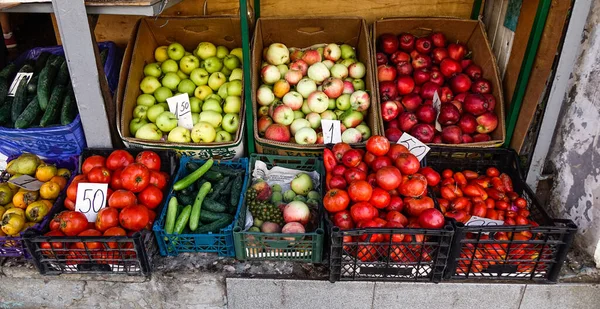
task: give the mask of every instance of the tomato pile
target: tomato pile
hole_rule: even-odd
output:
[[[326,186],[328,190],[323,199],[324,206],[334,224],[342,230],[357,228],[422,228],[439,229],[444,226],[444,215],[435,208],[433,199],[427,196],[427,187],[437,185],[440,180],[439,174],[429,168],[421,168],[419,160],[402,145],[397,144],[391,145],[387,138],[380,136],[372,136],[366,143],[366,151],[351,148],[348,144],[342,143],[337,144],[331,149],[324,149],[324,163],[326,171]],[[391,239],[392,243],[412,242],[415,236],[423,241],[423,235],[383,234],[361,235],[358,240],[374,243],[388,243]],[[375,261],[377,246],[359,246],[358,258],[364,261]],[[398,254],[390,254],[391,258],[398,261],[404,259]],[[351,238],[343,241],[357,241]]]

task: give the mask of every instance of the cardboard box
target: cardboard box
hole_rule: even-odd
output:
[[[256,24],[252,49],[252,101],[255,145],[258,153],[298,156],[320,156],[325,145],[300,145],[293,143],[283,143],[266,139],[258,135],[257,118],[256,92],[261,83],[259,75],[262,61],[262,49],[273,43],[283,43],[288,47],[305,48],[316,44],[331,43],[348,44],[355,47],[358,60],[366,65],[367,71],[365,78],[366,89],[371,96],[371,105],[365,120],[370,128],[372,135],[380,134],[381,128],[380,112],[374,96],[375,82],[371,65],[371,56],[370,45],[366,23],[363,19],[356,17],[323,17],[319,18],[260,18]],[[353,146],[364,146],[364,142]]]
[[[449,42],[456,42],[457,40],[465,44],[470,52],[472,52],[472,58],[475,64],[481,66],[483,73],[483,78],[491,81],[493,88],[493,94],[496,100],[495,112],[499,119],[498,127],[490,134],[493,140],[486,142],[460,144],[461,147],[484,148],[499,147],[504,144],[506,132],[505,125],[504,104],[501,81],[496,61],[491,49],[482,22],[475,20],[467,20],[443,18],[393,18],[374,22],[373,28],[372,49],[373,50],[372,61],[375,63],[377,38],[384,33],[391,33],[397,35],[404,33],[411,33],[417,36],[424,36],[434,32],[443,32],[446,36]],[[450,147],[458,145],[442,144],[430,144],[430,145]],[[377,96],[377,105],[380,106],[381,102],[378,94]],[[373,66],[375,79],[377,79],[376,68],[377,67]],[[376,93],[379,94],[378,81],[376,84]]]
[[[172,149],[181,154],[201,158],[209,158],[228,159],[241,157],[244,153],[244,134],[245,121],[244,98],[242,94],[242,108],[240,112],[240,125],[232,142],[203,144],[193,143],[178,143],[143,140],[131,136],[129,126],[136,103],[136,99],[142,93],[138,86],[144,77],[143,69],[146,64],[154,62],[154,50],[159,46],[177,42],[181,43],[188,52],[194,50],[200,42],[206,41],[225,46],[230,49],[242,46],[239,17],[213,17],[193,18],[189,17],[175,18],[151,18],[140,19],[132,31],[121,69],[119,88],[117,92],[117,126],[121,137],[125,145],[132,148],[149,148]]]

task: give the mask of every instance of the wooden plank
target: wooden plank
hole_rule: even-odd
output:
[[[18,6],[21,3],[0,3],[0,10],[5,9],[6,9]]]

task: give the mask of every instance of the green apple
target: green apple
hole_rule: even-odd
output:
[[[200,42],[195,51],[196,56],[197,56],[203,60],[216,56],[217,52],[217,49],[214,44],[213,44],[209,42]]]
[[[294,119],[300,119],[305,117],[305,115],[302,111],[298,110],[294,111]]]
[[[193,123],[194,125],[198,123],[199,121],[199,113],[192,113],[192,117]]]
[[[223,112],[223,110],[220,104],[220,101],[219,101],[212,99],[208,99],[206,100],[205,100],[202,106],[202,111],[213,111],[219,113],[219,114]]]
[[[234,133],[236,132],[238,128],[240,123],[238,114],[228,113],[223,117],[222,124],[222,126],[224,130],[230,133]]]
[[[156,77],[152,76],[147,76],[142,80],[140,84],[140,88],[142,92],[147,94],[151,94],[157,89],[160,87],[160,83]]]
[[[308,114],[312,112],[312,111],[308,106],[306,98],[303,102],[302,107],[301,105],[301,110],[304,114]]]
[[[167,53],[169,57],[170,58],[176,61],[178,61],[183,58],[185,54],[185,50],[183,46],[179,43],[174,42],[176,43],[173,43],[168,46]]]
[[[194,113],[198,113],[201,111],[202,101],[194,96],[190,96],[190,99],[189,97],[191,112]]]
[[[188,79],[189,77],[190,76],[184,73],[180,70],[179,69],[176,73],[180,78],[181,79]]]
[[[156,100],[154,96],[150,94],[142,94],[137,98],[136,103],[137,105],[141,105],[149,107],[154,105],[156,102]],[[153,92],[156,93],[156,92],[157,91]]]
[[[161,131],[165,132],[169,132],[176,127],[177,127],[178,120],[177,118],[172,112],[168,111],[163,111],[156,119],[156,124]]]
[[[201,85],[196,88],[194,92],[194,96],[201,100],[203,100],[208,96],[213,93],[213,90],[207,85]]]
[[[210,124],[215,128],[221,126],[222,120],[223,118],[221,114],[217,112],[211,111],[204,111],[199,114],[199,121],[202,122],[206,122]]]
[[[232,55],[235,55],[240,61],[240,66],[243,61],[243,53],[242,48],[235,48],[230,51],[231,56]]]
[[[239,59],[234,55],[232,55],[230,54],[225,57],[223,61],[225,67],[231,70],[233,70],[237,68],[240,68],[241,63]]]
[[[147,106],[139,105],[135,107],[133,111],[133,117],[136,118],[143,119],[143,120],[147,119],[147,114],[148,108]]]
[[[190,74],[190,79],[194,82],[196,86],[207,85],[209,77],[210,74],[203,68],[195,68]]]
[[[135,138],[137,138],[149,140],[160,140],[162,137],[162,131],[158,128],[156,124],[152,123],[147,123],[142,126],[136,131]]]
[[[218,95],[222,98],[226,98],[228,95],[228,82],[224,82],[219,88],[217,92]]]
[[[187,93],[189,96],[193,96],[196,85],[189,79],[185,79],[181,80],[177,88],[179,92],[183,93]]]
[[[218,126],[220,127],[215,128],[215,130],[217,133],[221,131],[224,131],[222,127]]]
[[[289,70],[287,65],[285,64],[281,64],[276,66],[278,69],[282,78],[284,77],[288,70]]]
[[[229,75],[233,72],[231,70],[223,66],[223,67],[220,72],[224,74],[226,77],[231,76]]]
[[[166,102],[166,99],[172,97],[173,95],[172,91],[169,88],[165,87],[160,87],[154,92],[154,96],[157,102],[161,103]]]
[[[156,61],[159,62],[163,62],[167,60],[169,56],[168,55],[167,50],[168,46],[159,46],[159,47],[155,49],[154,56]]]
[[[221,71],[223,67],[223,61],[215,56],[209,58],[204,61],[204,68],[206,69],[208,73],[213,73]]]
[[[177,87],[181,80],[177,74],[175,73],[166,73],[162,80],[162,85],[174,91],[175,89],[176,91]]]
[[[191,142],[191,131],[183,127],[174,127],[169,133],[167,139],[167,141],[171,142],[180,143],[187,143]]]
[[[243,70],[239,68],[235,68],[237,69],[233,69],[231,74],[229,77],[229,81],[238,80],[240,80],[240,82],[243,78]]]
[[[341,51],[341,55],[342,59],[346,60],[347,59],[355,59],[356,57],[355,51],[354,50],[351,46],[346,44],[342,44],[340,47]]]
[[[217,57],[221,59],[225,58],[229,53],[229,51],[227,47],[223,46],[217,46],[216,54],[216,58]]]
[[[233,113],[238,114],[241,109],[242,104],[241,97],[239,96],[230,96],[226,97],[225,102],[223,106],[223,111],[226,113]]]
[[[162,106],[164,110],[169,110],[169,106],[168,103],[164,102],[163,102],[156,104]]]
[[[219,94],[211,93],[213,94],[208,95],[205,100],[212,99],[219,101],[221,104],[224,101],[221,96],[217,95]]]
[[[196,56],[190,55],[189,56],[185,56],[180,60],[179,65],[181,71],[186,74],[190,74],[194,69],[198,68],[200,64],[199,60]]]
[[[159,115],[163,112],[165,111],[165,109],[162,105],[159,104],[149,107],[146,114],[149,121],[154,123]]]
[[[230,133],[226,131],[222,130],[216,133],[216,137],[215,142],[228,142],[232,141],[232,137]]]
[[[241,96],[242,94],[242,84],[241,80],[232,80],[234,81],[230,81],[228,84],[227,92],[229,96]]]
[[[144,74],[145,76],[149,76],[160,77],[162,73],[160,64],[158,63],[149,63],[151,64],[147,64],[144,68]]]
[[[145,119],[134,118],[130,121],[129,126],[131,136],[135,136],[139,128],[148,123]]]
[[[170,72],[172,73],[176,73],[179,69],[179,67],[176,61],[171,59],[170,59],[163,62],[162,61],[161,67],[162,73],[166,73],[165,74]]]
[[[225,83],[226,79],[225,75],[224,74],[220,72],[215,72],[217,73],[212,73],[209,78],[208,85],[212,90],[218,90],[221,85]]]
[[[206,122],[200,121],[192,128],[191,133],[191,138],[194,142],[198,143],[202,142],[203,143],[209,143],[214,141],[216,137],[216,132],[214,128],[211,124]]]

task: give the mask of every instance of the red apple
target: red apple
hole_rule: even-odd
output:
[[[433,138],[432,143],[440,144],[442,143],[441,134],[437,133],[436,133]]]
[[[434,46],[439,47],[445,47],[446,45],[446,38],[444,34],[440,32],[436,32],[431,35],[431,39]]]
[[[420,92],[420,86],[416,85],[413,90],[412,92],[413,94],[417,94],[417,96]]]
[[[397,76],[398,75],[410,75],[413,73],[413,69],[412,65],[408,62],[401,62],[396,65]]]
[[[432,50],[433,46],[431,39],[427,37],[422,37],[415,40],[415,49],[420,53],[424,54],[428,54]]]
[[[488,104],[488,108],[487,109],[488,111],[493,112],[495,108],[496,102],[495,97],[491,94],[483,94],[484,97]]]
[[[452,125],[457,123],[460,118],[460,114],[458,110],[453,104],[445,103],[443,104],[442,104],[440,108],[440,112],[438,118],[438,122],[442,125]]]
[[[400,129],[396,128],[389,128],[385,130],[385,135],[387,139],[391,142],[397,142],[400,138],[402,136],[402,132]]]
[[[450,103],[454,105],[458,110],[461,115],[463,114],[463,103],[459,102],[461,101],[452,100]]]
[[[388,60],[388,59],[387,55],[381,52],[377,52],[376,55],[376,61],[378,66],[380,65],[387,64]]]
[[[422,101],[421,97],[418,94],[412,93],[403,97],[401,103],[403,108],[408,111],[414,111],[421,105]]]
[[[457,125],[461,128],[462,132],[466,134],[471,134],[475,132],[478,124],[476,119],[473,115],[466,113],[461,116],[461,117]]]
[[[438,64],[439,64],[445,59],[449,57],[447,49],[439,47],[434,49],[433,48],[432,55],[433,63]]]
[[[454,98],[454,100],[461,102],[464,102],[464,100],[467,94],[468,93],[464,92],[462,93],[456,94]]]
[[[424,143],[431,143],[433,140],[435,133],[435,128],[430,124],[417,124],[411,129],[410,134]]]
[[[257,123],[259,134],[260,136],[264,136],[267,129],[272,123],[273,125],[273,120],[268,116],[262,116],[258,119]]]
[[[400,110],[396,102],[392,101],[385,101],[385,102],[381,104],[381,109],[382,117],[384,121],[390,121],[398,116],[400,112]]]
[[[444,143],[453,144],[460,144],[462,141],[462,136],[463,134],[461,130],[458,126],[453,125],[451,126],[445,127],[442,131],[441,138],[442,136],[442,140]]]
[[[415,39],[414,35],[407,33],[403,33],[398,36],[399,41],[399,48],[407,52],[411,52],[414,49]]]
[[[389,128],[399,128],[398,120],[394,119],[393,120],[384,122],[384,126],[386,129]]]
[[[280,124],[272,124],[266,129],[265,134],[265,138],[276,141],[283,142],[289,142],[291,137],[290,131],[289,130],[287,126]]]
[[[471,89],[472,92],[475,93],[486,94],[491,93],[492,89],[492,85],[491,84],[488,80],[482,78],[473,82]]]
[[[380,82],[387,81],[393,81],[396,77],[396,71],[393,67],[386,64],[382,65],[379,65],[377,69],[378,73],[378,79]]]
[[[404,76],[399,76],[396,81],[397,88],[398,90],[398,94],[402,95],[406,95],[411,93],[415,87],[415,83],[412,77],[408,75],[402,75]]]
[[[477,117],[477,121],[478,125],[476,129],[478,133],[486,134],[491,132],[495,130],[498,125],[498,118],[496,114],[492,112],[487,112]]]
[[[467,76],[473,80],[477,80],[477,79],[481,78],[482,74],[482,70],[480,66],[473,64],[470,65],[464,69],[464,73],[468,75]]]
[[[462,59],[461,61],[461,65],[463,69],[467,68],[469,66],[474,63],[473,62],[472,59]]]
[[[384,81],[379,84],[379,86],[380,98],[385,101],[388,100],[394,100],[398,97],[398,93],[396,85],[396,83],[392,81]]]
[[[395,52],[398,48],[399,47],[399,43],[398,39],[395,35],[388,33],[386,33],[379,36],[379,46],[378,44],[379,50],[380,50],[387,54],[391,54]]]
[[[467,134],[463,134],[462,137],[462,143],[472,143],[473,141],[473,137],[471,137],[471,136]]]
[[[431,66],[431,58],[428,56],[423,54],[419,54],[415,56],[412,61],[412,65],[415,69],[426,68],[430,66]]]
[[[449,57],[455,60],[459,61],[463,59],[466,54],[466,48],[463,44],[459,43],[452,43],[448,45],[447,50],[448,48]]]
[[[445,77],[450,77],[462,71],[462,68],[459,62],[451,58],[447,58],[443,60],[442,60],[440,64],[440,70]]]
[[[480,94],[468,94],[465,98],[463,105],[464,105],[464,110],[469,113],[473,114],[475,116],[481,115],[486,112],[488,108],[488,104],[484,96]]]
[[[400,51],[396,51],[390,56],[390,60],[393,64],[397,64],[403,62],[409,62],[410,60],[410,55],[405,52]]]
[[[450,89],[449,87],[444,86],[439,89],[439,96],[442,103],[448,103],[452,101],[453,97],[453,93]]]
[[[419,70],[414,70],[413,76],[416,85],[421,85],[426,82],[429,81],[430,77],[430,72],[426,69],[417,69]]]
[[[491,140],[491,136],[487,134],[475,134],[473,137],[473,141],[476,142],[484,142],[489,141]]]
[[[414,113],[410,112],[402,112],[398,117],[398,119],[399,129],[403,131],[404,132],[408,132],[414,126],[418,123],[418,121]]]
[[[444,85],[445,81],[443,74],[439,71],[432,71],[430,75],[430,82],[432,82],[440,86]]]
[[[432,123],[434,122],[437,115],[437,113],[435,109],[432,105],[421,105],[416,109],[415,114],[416,116],[419,121],[425,123]]]
[[[455,93],[463,93],[467,92],[471,88],[471,84],[472,84],[470,79],[466,74],[460,73],[450,79],[450,86],[454,92]]]
[[[427,82],[421,86],[420,96],[425,99],[433,99],[434,94],[440,87],[441,86],[437,84],[432,82]]]

